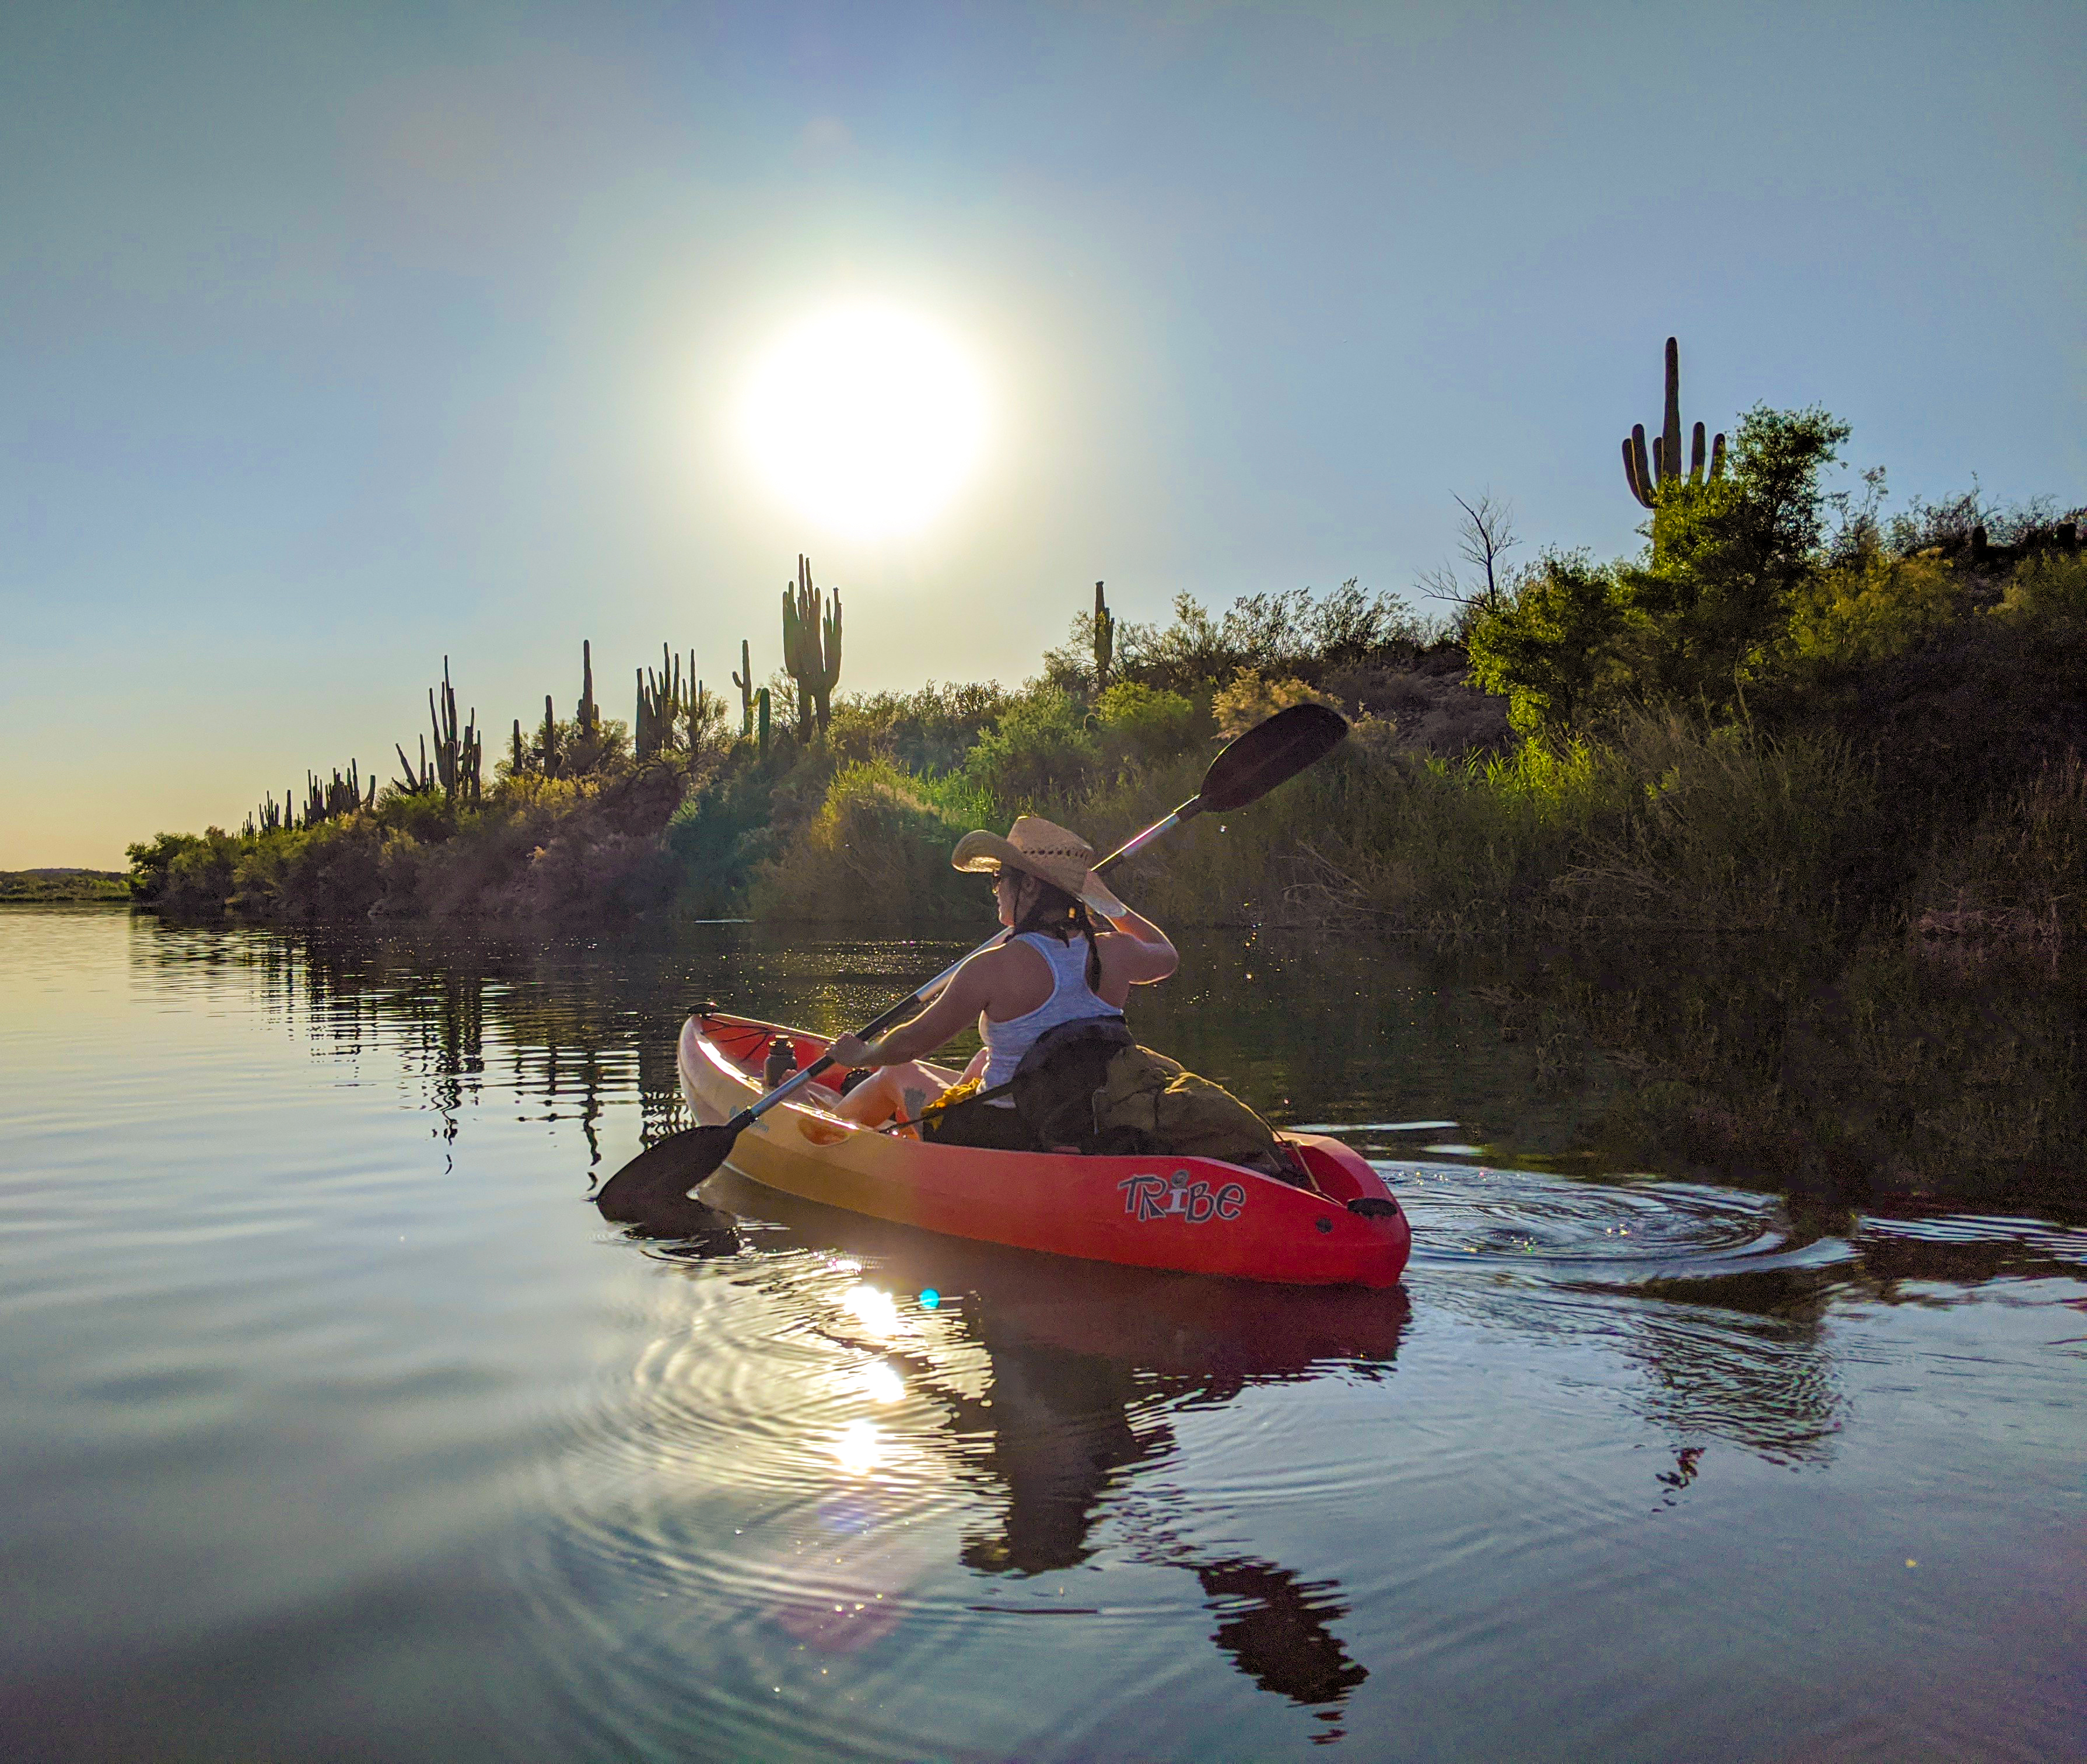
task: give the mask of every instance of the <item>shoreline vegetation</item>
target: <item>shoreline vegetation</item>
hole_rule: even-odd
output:
[[[0,903],[29,903],[130,902],[133,898],[132,880],[129,873],[71,868],[46,868],[14,872],[0,871]]]
[[[956,838],[1032,809],[1107,840],[1186,797],[1217,741],[1301,698],[1333,703],[1354,725],[1341,750],[1246,814],[1200,823],[1128,878],[1131,898],[1163,921],[1399,937],[1433,949],[1535,952],[1496,993],[1502,1034],[1529,1036],[1562,1070],[1594,1048],[1635,1078],[1617,1129],[1651,1164],[1843,1195],[1889,1190],[2081,1199],[2087,1118],[2078,1081],[2087,879],[2087,579],[2077,510],[1987,508],[1975,494],[1884,519],[1882,472],[1847,496],[1822,485],[1849,433],[1823,412],[1756,409],[1682,469],[1676,354],[1669,344],[1665,430],[1624,443],[1626,484],[1648,512],[1639,553],[1608,562],[1557,549],[1513,563],[1513,527],[1491,498],[1466,505],[1466,575],[1428,580],[1457,610],[1440,624],[1359,587],[1248,595],[1219,613],[1184,595],[1165,624],[1119,624],[1100,587],[1032,680],[839,695],[843,624],[804,563],[783,597],[783,668],[759,688],[742,641],[736,718],[671,650],[639,674],[631,725],[602,714],[587,651],[575,714],[513,728],[488,778],[474,711],[460,723],[447,673],[429,695],[429,731],[395,783],[311,774],[301,805],[267,799],[240,833],[164,834],[130,848],[137,899],[156,910],[292,924],[407,917],[584,925],[735,915],[856,932],[979,925],[978,890],[947,865]]]

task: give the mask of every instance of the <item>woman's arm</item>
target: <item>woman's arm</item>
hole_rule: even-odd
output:
[[[990,964],[1000,949],[975,955],[963,963],[943,991],[920,1014],[886,1032],[876,1042],[865,1044],[850,1032],[837,1039],[829,1049],[837,1066],[843,1067],[874,1067],[899,1064],[928,1054],[975,1023],[985,1006],[992,971]]]
[[[1090,872],[1080,898],[1090,911],[1098,913],[1123,940],[1115,964],[1120,974],[1131,984],[1148,984],[1167,978],[1178,967],[1178,954],[1163,931],[1116,899],[1100,878]]]

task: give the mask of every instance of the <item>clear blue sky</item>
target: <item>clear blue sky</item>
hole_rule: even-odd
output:
[[[778,593],[800,549],[847,596],[845,690],[1030,673],[1101,576],[1121,615],[1153,617],[1182,589],[1209,599],[1347,579],[1404,592],[1453,549],[1456,492],[1509,497],[1526,538],[1619,553],[1636,544],[1617,443],[1633,421],[1657,421],[1662,339],[1682,338],[1684,416],[1726,427],[1748,405],[1820,404],[1854,423],[1853,463],[1886,465],[1896,500],[1961,490],[2086,501],[2087,39],[2076,6],[100,6],[17,0],[0,19],[0,866],[119,864],[127,839],[240,818],[264,791],[356,756],[368,771],[417,732],[442,656],[496,737],[552,690],[570,709],[586,636],[608,707],[627,717],[632,668],[669,639],[722,685],[745,636],[764,675],[779,662]],[[749,485],[722,415],[753,350],[795,315],[845,295],[907,305],[961,337],[987,375],[998,428],[979,476],[938,522],[903,541],[855,542],[779,510]]]

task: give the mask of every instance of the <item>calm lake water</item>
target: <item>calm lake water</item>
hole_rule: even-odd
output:
[[[2064,1758],[2087,1754],[2087,1230],[2021,1217],[1799,1215],[1770,1196],[1590,1168],[1565,1157],[1563,1119],[1446,971],[1355,944],[1191,942],[1183,976],[1137,1004],[1140,1032],[1289,1121],[1335,1124],[1389,1172],[1412,1217],[1417,1249],[1402,1290],[1312,1294],[1115,1271],[915,1235],[783,1199],[725,1174],[709,1189],[737,1228],[700,1245],[643,1244],[601,1224],[584,1194],[677,1117],[672,1042],[685,1006],[702,998],[830,1030],[864,1018],[945,961],[950,945],[774,942],[731,926],[644,945],[342,942],[169,925],[109,909],[0,911],[1,1749],[10,1759],[921,1759],[1494,1758]]]

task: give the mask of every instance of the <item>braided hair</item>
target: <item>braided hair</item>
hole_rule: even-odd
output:
[[[1035,886],[1036,896],[1013,926],[1014,933],[1041,933],[1069,945],[1075,933],[1087,938],[1086,982],[1090,991],[1098,992],[1102,970],[1095,938],[1099,929],[1085,904],[1075,896],[1028,871],[1021,874]]]

